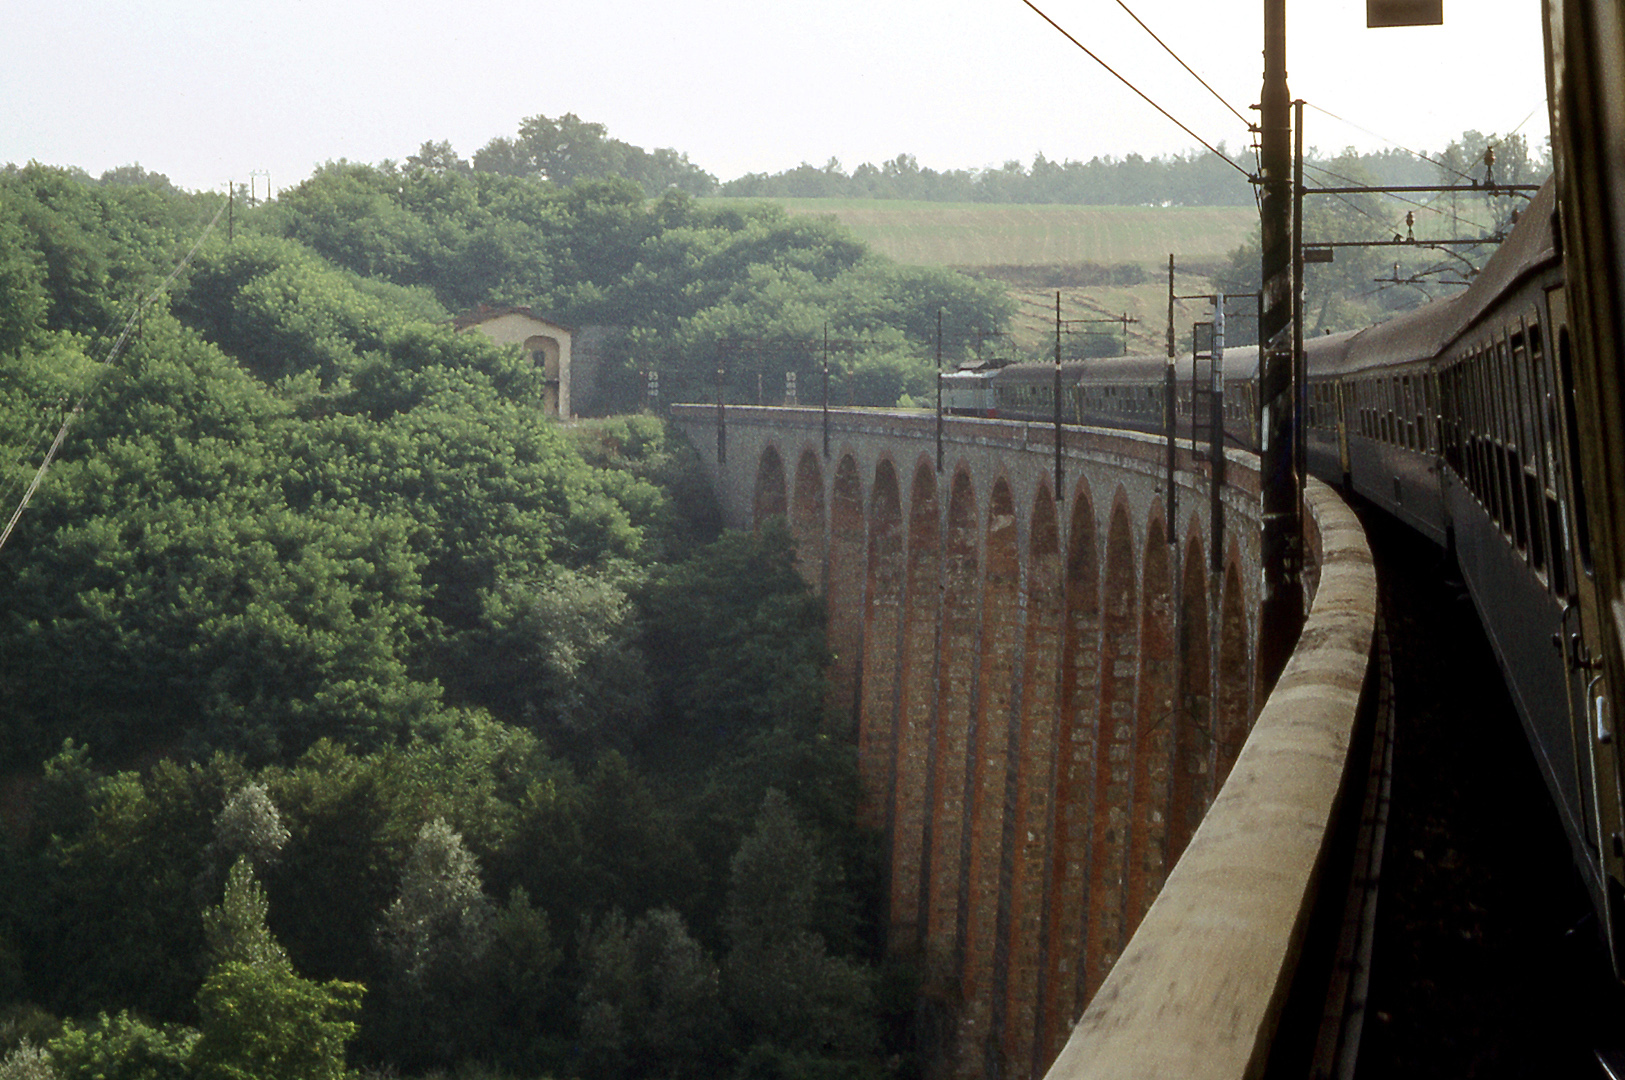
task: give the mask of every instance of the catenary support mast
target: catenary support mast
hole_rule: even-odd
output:
[[[1261,544],[1263,570],[1259,657],[1262,694],[1273,686],[1295,644],[1303,622],[1304,598],[1301,576],[1302,523],[1295,458],[1296,424],[1292,319],[1293,297],[1292,170],[1290,99],[1285,64],[1285,0],[1264,0],[1265,66],[1261,102],[1261,171],[1262,311],[1259,330],[1259,381],[1263,526]]]

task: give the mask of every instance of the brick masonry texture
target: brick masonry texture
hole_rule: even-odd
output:
[[[831,726],[854,740],[865,794],[863,819],[887,835],[891,948],[920,962],[928,994],[947,1018],[931,1071],[938,1077],[1041,1077],[1123,949],[1233,766],[1254,714],[1254,629],[1245,613],[1257,610],[1257,476],[1246,458],[1232,458],[1224,498],[1227,539],[1219,582],[1209,580],[1207,467],[1180,448],[1176,466],[1180,528],[1165,520],[1165,443],[1156,439],[1079,428],[1063,432],[1063,498],[1054,492],[1055,433],[1045,425],[960,419],[945,422],[943,468],[938,471],[931,414],[850,410],[832,412],[827,444],[817,410],[731,406],[726,413],[727,460],[718,463],[715,409],[683,405],[674,411],[715,478],[729,524],[747,529],[776,514],[788,517],[806,580],[829,599]]]

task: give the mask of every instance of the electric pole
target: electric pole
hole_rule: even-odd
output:
[[[1285,64],[1285,0],[1264,0],[1265,64],[1260,110],[1262,287],[1259,378],[1263,525],[1261,539],[1262,585],[1259,656],[1261,693],[1267,693],[1277,680],[1300,634],[1304,616],[1301,508],[1295,458],[1297,390],[1294,386],[1293,321],[1293,251],[1298,239],[1292,233],[1292,186],[1291,103]]]

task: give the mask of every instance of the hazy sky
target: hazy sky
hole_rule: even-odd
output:
[[[447,140],[466,158],[496,135],[513,135],[524,116],[572,113],[607,125],[611,136],[648,148],[672,146],[721,179],[838,158],[847,169],[911,152],[925,167],[976,169],[1043,153],[1052,159],[1182,152],[1196,145],[1017,0],[466,0],[458,4],[406,0],[0,0],[0,162],[76,165],[94,174],[135,161],[187,188],[213,188],[268,172],[278,189],[297,183],[325,160],[402,160],[427,140]],[[1416,150],[1438,148],[1466,128],[1503,134],[1518,127],[1538,145],[1547,135],[1538,0],[1446,0],[1444,27],[1366,30],[1363,0],[1288,0],[1289,74],[1293,95]],[[1114,0],[1035,0],[1051,17],[1209,142],[1247,145],[1245,125],[1167,57]],[[1261,71],[1261,0],[1131,0],[1133,11],[1242,113],[1258,98]],[[1383,140],[1310,110],[1305,135],[1310,146],[1379,148]]]

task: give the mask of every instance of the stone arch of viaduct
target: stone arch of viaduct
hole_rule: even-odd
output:
[[[827,436],[817,410],[730,407],[720,437],[715,410],[682,406],[677,416],[714,473],[729,524],[744,527],[782,516],[795,536],[802,573],[828,600],[831,716],[850,725],[858,750],[868,823],[883,831],[889,853],[891,946],[918,956],[947,1023],[942,1066],[953,1075],[1041,1076],[1138,924],[1234,762],[1254,716],[1258,546],[1257,474],[1247,458],[1229,462],[1219,569],[1212,570],[1207,465],[1178,450],[1170,519],[1165,443],[1148,437],[1083,429],[1063,432],[1060,498],[1056,490],[1054,430],[1047,425],[961,419],[946,422],[940,471],[931,414],[832,412]]]

